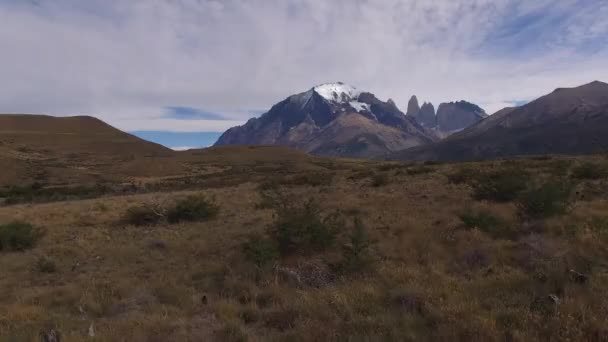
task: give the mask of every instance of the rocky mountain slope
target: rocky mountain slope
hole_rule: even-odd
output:
[[[416,96],[412,96],[408,104],[407,115],[411,116],[419,122],[423,127],[432,129],[436,131],[439,136],[447,136],[451,134],[462,130],[474,124],[488,116],[483,109],[476,105],[465,101],[452,102],[448,103],[440,103],[436,113],[434,106],[430,103],[426,102],[420,107]]]
[[[359,91],[353,87],[339,82],[320,85],[300,94],[293,95],[273,106],[269,111],[258,118],[250,119],[245,125],[231,128],[220,137],[216,145],[281,145],[293,147],[317,155],[355,157],[376,157],[407,148],[430,143],[440,139],[434,132],[421,126],[414,118],[406,116],[391,99],[385,102],[378,99],[371,93]]]
[[[395,154],[390,158],[413,160],[465,160],[501,158],[522,155],[561,154],[582,154],[608,151],[608,84],[596,81],[576,88],[561,88],[526,105],[516,108],[506,108],[468,128],[440,142],[426,146],[409,149]]]

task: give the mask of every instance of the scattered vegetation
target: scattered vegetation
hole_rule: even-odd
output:
[[[130,207],[123,218],[123,221],[127,224],[138,226],[149,226],[157,224],[161,222],[164,218],[164,214],[158,210],[155,210],[152,206],[146,205],[140,205],[138,206]]]
[[[586,161],[573,168],[572,173],[572,178],[576,179],[585,180],[593,180],[600,179],[608,177],[608,166],[604,163],[592,162]]]
[[[297,205],[291,205],[277,209],[277,216],[276,220],[269,229],[269,235],[277,242],[279,250],[283,255],[291,254],[297,252],[308,253],[322,250],[329,247],[334,243],[339,225],[336,215],[329,215],[323,218],[319,208],[311,199],[301,206]]]
[[[54,273],[57,271],[57,267],[55,263],[51,258],[43,256],[42,256],[37,259],[35,266],[36,271],[42,273]]]
[[[435,165],[433,164],[426,164],[424,165],[420,165],[412,167],[406,169],[406,173],[409,175],[417,175],[426,174],[430,173],[435,172],[435,169],[426,165]]]
[[[310,172],[299,174],[288,179],[283,183],[287,185],[306,186],[310,186],[314,187],[321,186],[328,186],[332,183],[334,175],[333,173],[325,172]]]
[[[488,234],[494,238],[512,238],[514,233],[512,229],[504,221],[487,210],[479,210],[475,211],[471,209],[467,209],[458,216],[466,228],[473,229],[478,229]]]
[[[598,157],[582,157],[567,167],[561,157],[452,164],[428,167],[446,174],[449,182],[471,186],[447,186],[441,177],[406,177],[407,170],[421,165],[333,160],[331,169],[318,165],[285,165],[269,162],[222,168],[212,185],[203,174],[199,183],[188,177],[168,180],[179,187],[149,186],[156,191],[175,191],[174,195],[141,193],[128,197],[114,196],[88,201],[0,208],[0,222],[20,219],[35,225],[44,221],[44,243],[35,243],[40,238],[35,229],[0,229],[0,295],[0,336],[17,341],[39,339],[38,333],[56,330],[64,339],[87,340],[90,323],[94,322],[95,339],[112,341],[253,340],[410,340],[525,341],[544,340],[595,341],[608,334],[604,311],[608,290],[604,287],[608,228],[606,195],[589,196],[583,187],[602,191],[604,181],[575,177],[572,169],[582,160],[602,164]],[[387,174],[387,182],[408,181],[395,192],[369,186],[373,174]],[[329,185],[320,188],[317,181],[293,179],[312,170],[311,174],[330,172],[335,175]],[[205,188],[201,202],[176,191]],[[204,231],[188,221],[214,218],[218,219]],[[180,225],[166,226],[170,212],[179,212]],[[257,210],[251,201],[261,199],[266,211]],[[205,162],[199,162],[201,170],[221,169]],[[13,243],[24,239],[11,236],[32,236],[31,243]],[[116,228],[117,214],[123,219],[129,223]],[[475,203],[478,190],[487,203]],[[94,224],[83,226],[81,217],[88,217]],[[155,230],[137,228],[161,223]],[[34,247],[24,253],[5,253]]]
[[[523,191],[528,187],[529,177],[528,173],[522,170],[512,169],[504,169],[485,173],[481,173],[473,180],[474,196],[477,200],[486,200],[498,202],[507,202],[515,200],[519,195]]]
[[[459,167],[456,171],[448,174],[447,176],[449,183],[456,184],[473,184],[474,180],[479,177],[479,171],[471,167]]]
[[[0,190],[0,198],[4,198],[5,205],[12,205],[22,203],[39,203],[61,201],[86,199],[99,197],[110,192],[109,188],[101,183],[93,186],[83,185],[68,187],[46,187],[40,183],[34,183],[28,186],[14,186],[4,190]]]
[[[247,260],[253,263],[258,267],[261,268],[278,259],[279,255],[279,251],[276,242],[266,237],[255,235],[251,237],[247,242],[243,244],[243,251],[245,255]]]
[[[545,218],[566,213],[572,204],[573,198],[574,185],[566,180],[550,180],[540,185],[533,187],[528,190],[521,195],[517,203],[520,213],[523,217],[534,218]]]
[[[371,176],[371,186],[376,187],[381,187],[389,184],[389,177],[387,173],[381,172],[383,173],[376,173]]]
[[[212,201],[202,194],[192,195],[185,198],[178,200],[175,205],[168,209],[167,214],[167,219],[169,223],[205,221],[216,217],[219,212],[219,207]]]
[[[344,244],[342,253],[343,255],[343,259],[338,270],[343,273],[358,273],[367,270],[372,263],[372,259],[370,251],[371,241],[365,227],[359,218],[355,218],[353,228],[351,234],[350,234],[348,243]]]
[[[38,235],[31,224],[24,222],[15,221],[7,224],[0,225],[0,251],[23,251],[34,247],[38,239]]]

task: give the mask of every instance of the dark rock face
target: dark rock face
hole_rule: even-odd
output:
[[[416,115],[421,109],[417,98],[415,95],[411,97],[408,103],[408,107],[407,110],[406,115]]]
[[[269,111],[258,118],[250,119],[245,125],[229,129],[221,136],[215,145],[283,145],[297,148],[318,155],[361,157],[379,157],[401,149],[437,141],[438,137],[435,133],[422,127],[414,118],[404,115],[392,100],[385,102],[378,99],[371,93],[357,91],[355,88],[339,83],[318,86],[305,92],[291,96],[275,105]]]
[[[422,106],[419,112],[414,116],[418,122],[420,122],[424,127],[433,128],[437,127],[437,120],[434,106],[430,103],[425,102]]]
[[[430,103],[426,102],[419,108],[417,97],[413,96],[409,102],[407,115],[413,118],[424,127],[435,130],[440,136],[446,136],[454,132],[459,131],[472,125],[488,116],[483,109],[469,102],[463,101],[448,103],[443,103],[440,105],[436,115],[434,106]]]
[[[608,84],[596,81],[576,88],[559,89],[524,106],[515,108],[506,108],[496,113],[461,132],[452,135],[443,141],[426,146],[413,148],[396,153],[389,159],[414,160],[472,160],[504,158],[525,155],[564,154],[581,154],[608,152]]]
[[[488,116],[483,109],[471,103],[464,101],[458,101],[460,102],[441,103],[437,111],[437,126],[440,131],[445,132],[450,132],[459,131],[468,127],[487,117]]]

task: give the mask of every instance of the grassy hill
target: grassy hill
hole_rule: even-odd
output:
[[[388,163],[316,158],[278,147],[225,147],[179,153],[173,158],[188,171],[172,177],[139,177],[133,194],[63,202],[13,205],[0,208],[0,270],[0,337],[9,340],[37,340],[39,333],[59,332],[65,341],[197,341],[204,340],[237,341],[416,340],[475,341],[584,340],[599,341],[608,336],[606,307],[608,272],[608,188],[607,159],[602,156],[560,158],[550,157],[475,163],[447,164]],[[19,232],[21,244],[7,242],[7,232]]]

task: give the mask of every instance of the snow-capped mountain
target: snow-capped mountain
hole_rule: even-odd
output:
[[[269,111],[258,118],[250,119],[245,125],[231,128],[220,137],[216,145],[284,145],[294,147],[314,154],[338,156],[369,157],[381,156],[388,153],[438,140],[437,136],[400,111],[392,100],[384,102],[376,98],[372,93],[361,91],[352,86],[338,82],[319,85],[301,93],[293,95],[273,106]]]

